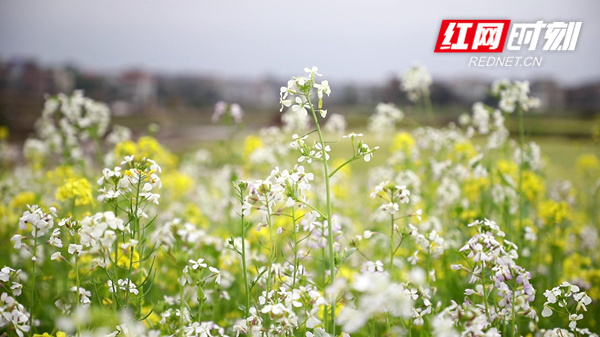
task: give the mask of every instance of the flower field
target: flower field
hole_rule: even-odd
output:
[[[473,103],[472,112],[445,127],[398,128],[399,122],[408,117],[394,104],[380,103],[362,130],[348,130],[344,116],[327,111],[327,99],[333,90],[315,66],[283,84],[280,94],[282,124],[248,134],[240,133],[245,116],[240,105],[218,102],[212,121],[228,126],[228,137],[212,148],[176,155],[151,134],[134,137],[129,129],[113,124],[108,106],[85,97],[82,92],[48,97],[33,134],[17,152],[24,154],[21,160],[6,140],[0,140],[0,198],[0,267],[0,334],[11,336],[521,336],[596,336],[600,328],[600,159],[593,152],[577,156],[570,176],[548,179],[550,166],[539,146],[524,135],[523,116],[538,107],[538,99],[530,96],[528,82],[496,81],[489,90],[496,98],[495,104]],[[426,70],[417,66],[402,76],[401,87],[418,110],[433,118],[428,88],[431,80]],[[512,136],[504,124],[509,115],[520,120],[520,132]]]

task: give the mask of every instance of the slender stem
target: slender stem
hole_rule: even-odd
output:
[[[517,331],[516,319],[515,300],[515,289],[512,294],[511,303],[512,315],[511,334],[513,336],[515,336]]]
[[[32,280],[31,297],[29,315],[30,313],[30,320],[29,325],[33,327],[33,311],[35,304],[35,299],[36,279],[37,249],[38,245],[37,234],[37,227],[32,224],[33,227],[34,245],[32,263]]]
[[[183,326],[184,324],[183,320],[184,312],[184,286],[180,285],[180,292],[179,296],[180,306],[179,312],[180,310],[179,321],[179,335],[182,337],[184,336]]]
[[[294,254],[294,267],[293,274],[292,291],[295,289],[296,285],[297,274],[298,264],[298,251],[297,247],[298,243],[297,237],[296,222],[295,211],[295,207],[292,207],[292,211],[293,231],[293,236],[294,244],[293,248]]]
[[[393,279],[394,259],[395,250],[394,249],[394,216],[392,213],[391,218],[390,239],[390,245],[389,243],[390,249],[390,261],[389,268],[390,278]]]
[[[76,251],[75,258],[75,267],[76,279],[77,297],[77,306],[79,306],[80,302],[80,280],[78,262],[78,257],[79,255]]]
[[[267,224],[269,228],[270,246],[269,261],[267,277],[266,292],[266,297],[269,298],[269,294],[271,289],[272,268],[273,264],[274,252],[275,251],[274,247],[273,230],[271,222],[271,211],[269,207],[269,200],[268,197],[266,201],[267,213]]]
[[[485,309],[487,319],[489,320],[490,318],[488,303],[488,298],[486,282],[484,281],[483,277],[481,278],[483,289],[483,298]]]
[[[333,175],[345,166],[356,160],[360,158],[360,156],[355,156],[345,162],[339,166],[329,174],[330,179]]]
[[[139,205],[139,197],[142,177],[138,177],[138,181],[135,200],[135,209],[133,214],[132,214],[134,222],[134,226],[133,227],[131,236],[134,238],[136,237],[136,234],[138,234],[138,244],[140,244],[141,237],[139,237],[139,230],[140,224],[138,215]],[[131,286],[131,279],[135,247],[130,246],[130,255],[128,272],[125,305],[129,304],[128,300]],[[142,263],[138,261],[138,264]]]
[[[245,312],[247,318],[249,316],[250,296],[250,289],[248,281],[247,271],[246,252],[246,245],[245,241],[246,235],[246,227],[244,219],[243,210],[241,216],[242,241],[242,250],[241,254],[242,258],[242,270],[246,295],[246,303]],[[243,195],[241,187],[240,190],[240,203],[243,209]]]
[[[523,117],[523,113],[522,109],[518,108],[519,118],[519,142],[520,150],[519,181],[519,232],[523,227],[524,209],[523,186],[523,179],[524,157],[524,132]]]
[[[330,276],[329,284],[332,284],[336,276],[334,250],[334,241],[332,221],[332,210],[330,186],[330,179],[325,142],[322,133],[317,116],[310,98],[310,92],[306,92],[305,96],[310,107],[315,123],[320,142],[323,161],[323,166],[326,189],[327,209],[328,237]],[[335,316],[336,300],[334,296],[330,299],[331,315],[331,335],[335,337]]]
[[[329,218],[325,215],[319,210],[313,206],[301,200],[297,199],[295,201],[300,203],[314,211],[318,213],[319,215],[327,220]]]

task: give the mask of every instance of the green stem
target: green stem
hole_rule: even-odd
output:
[[[142,177],[138,177],[138,181],[135,200],[135,209],[132,214],[134,226],[133,227],[131,236],[133,240],[136,238],[136,233],[138,236],[138,244],[141,244],[140,240],[141,240],[139,228],[140,226],[138,214],[139,206],[139,197]],[[126,306],[130,303],[128,302],[130,290],[131,285],[131,279],[134,253],[135,247],[131,246],[133,247],[129,247],[130,251],[130,255],[128,272],[127,277],[127,285],[125,301]],[[138,262],[138,264],[142,262]]]
[[[517,334],[516,315],[515,304],[515,297],[516,289],[510,289],[513,291],[511,301],[512,316],[511,329],[511,334],[512,336],[516,336]]]
[[[37,256],[36,258],[37,252],[38,243],[37,236],[37,228],[34,224],[33,226],[34,246],[32,264],[32,280],[31,297],[29,315],[30,313],[30,320],[29,325],[33,328],[33,311],[35,304],[35,299],[36,279],[36,270]]]
[[[300,203],[314,211],[318,213],[319,215],[327,220],[328,219],[326,215],[325,215],[319,210],[313,206],[301,200],[297,199],[295,201]]]
[[[179,335],[182,337],[184,336],[183,326],[184,324],[183,320],[184,312],[184,286],[181,286],[180,284],[180,305],[179,328]]]
[[[298,243],[297,238],[296,221],[295,212],[295,207],[292,207],[292,211],[293,231],[293,236],[294,244],[293,248],[294,254],[294,267],[293,274],[292,291],[294,290],[296,286],[297,272],[299,262],[298,259],[298,251],[297,247]]]
[[[266,201],[267,213],[267,224],[269,228],[270,246],[269,261],[267,277],[266,292],[266,297],[269,298],[269,294],[271,289],[272,268],[274,261],[274,251],[275,251],[274,247],[273,230],[271,222],[271,215],[269,207],[269,200],[268,197]]]
[[[310,98],[310,92],[306,92],[305,96],[310,107],[315,123],[320,142],[323,161],[323,166],[326,189],[327,209],[328,238],[330,273],[330,279],[328,284],[332,284],[336,276],[334,250],[334,241],[332,221],[332,210],[330,186],[330,180],[325,141],[324,140],[317,116]],[[335,336],[335,316],[336,300],[333,296],[330,300],[331,322],[330,332],[332,336]]]
[[[489,320],[490,318],[488,303],[488,298],[486,282],[484,281],[483,277],[481,278],[483,290],[483,298],[485,309],[487,319]]]
[[[333,175],[345,166],[356,160],[360,158],[360,156],[355,156],[345,162],[339,166],[329,174],[329,178],[333,177]]]
[[[390,249],[390,263],[389,268],[390,278],[393,279],[393,275],[394,263],[393,263],[395,251],[394,248],[394,216],[392,213],[391,218],[390,239],[390,245],[389,243]]]
[[[243,212],[242,210],[241,217],[242,241],[242,250],[241,254],[242,258],[242,270],[244,282],[246,299],[246,303],[245,312],[247,318],[249,316],[250,296],[250,289],[248,281],[247,269],[246,254],[246,245],[245,241],[246,235],[246,225],[245,225]],[[240,202],[243,209],[243,195],[241,187],[240,189]]]
[[[522,109],[518,108],[519,118],[519,138],[520,154],[519,177],[519,231],[523,230],[524,209],[523,186],[523,179],[524,157],[524,135],[523,114]]]
[[[78,253],[76,253],[75,258],[75,266],[76,280],[77,296],[78,300],[77,302],[77,306],[79,306],[80,301],[79,296],[80,298],[80,280],[78,262]]]

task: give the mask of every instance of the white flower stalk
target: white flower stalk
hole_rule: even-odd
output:
[[[429,95],[429,87],[432,82],[432,78],[428,70],[424,67],[419,65],[415,65],[399,77],[401,82],[400,87],[401,90],[407,93],[408,98],[413,102],[417,101],[421,98]]]
[[[373,133],[381,137],[392,134],[396,129],[396,124],[400,122],[404,117],[404,113],[392,103],[387,104],[385,103],[378,103],[375,109],[375,113],[370,117],[368,126],[368,130]]]
[[[476,221],[468,225],[475,228],[479,231],[459,251],[466,253],[466,257],[472,261],[471,268],[460,265],[454,265],[452,269],[463,269],[468,271],[471,275],[469,283],[479,283],[474,290],[469,290],[464,293],[469,296],[474,294],[483,299],[480,305],[486,314],[488,322],[492,323],[496,321],[510,323],[513,330],[517,329],[517,314],[528,317],[532,320],[536,319],[538,313],[529,305],[535,298],[535,290],[530,282],[531,274],[515,262],[518,256],[518,246],[504,238],[505,234],[495,222],[486,219],[482,221]],[[488,298],[492,292],[496,294],[497,304],[491,307]]]
[[[383,219],[384,214],[389,215],[390,221],[389,263],[388,267],[390,274],[393,280],[394,274],[394,257],[403,242],[406,233],[399,231],[396,221],[401,216],[396,216],[400,209],[400,204],[408,204],[409,202],[410,191],[404,186],[392,184],[386,181],[376,186],[374,190],[370,195],[372,199],[381,199],[381,204],[379,208],[380,215],[376,217]],[[395,233],[400,234],[400,240],[397,246],[394,237]]]
[[[342,330],[349,333],[354,333],[367,323],[369,319],[379,313],[386,313],[393,317],[397,317],[404,319],[411,317],[413,313],[414,305],[414,301],[411,291],[402,284],[391,283],[388,275],[384,273],[372,273],[367,271],[362,273],[357,276],[352,284],[352,289],[356,294],[354,298],[355,303],[346,305],[340,314],[339,321],[342,326]]]
[[[530,96],[530,85],[528,81],[516,81],[512,82],[507,80],[497,80],[492,85],[492,94],[499,97],[499,106],[501,110],[510,114],[520,108],[524,113],[532,109],[539,107],[540,103],[539,99]]]
[[[304,68],[309,78],[302,76],[294,77],[286,87],[282,87],[280,91],[282,108],[291,106],[294,111],[302,114],[310,110],[315,123],[316,129],[319,139],[312,148],[308,147],[302,137],[294,136],[295,140],[292,146],[296,146],[300,150],[301,156],[298,161],[306,160],[309,164],[313,159],[320,159],[323,163],[323,171],[325,178],[325,189],[327,208],[325,214],[328,226],[327,231],[328,235],[327,240],[328,244],[329,280],[326,285],[330,285],[334,282],[336,275],[334,244],[333,221],[333,217],[330,182],[330,174],[328,162],[329,156],[330,146],[326,144],[322,133],[318,115],[324,119],[328,111],[322,108],[324,95],[330,96],[331,89],[327,80],[320,83],[315,82],[315,77],[323,75],[318,73],[318,67]],[[333,335],[335,335],[335,313],[336,299],[330,301],[331,308],[326,315],[330,315],[331,319],[326,324]],[[316,92],[317,103],[316,107],[311,101]],[[325,280],[325,273],[323,270],[323,280]]]
[[[233,120],[236,125],[242,123],[242,119],[244,114],[244,112],[239,104],[235,103],[230,104],[220,101],[215,104],[214,111],[211,119],[212,123],[218,123],[221,118],[225,117]]]
[[[347,123],[343,115],[334,113],[335,114],[331,114],[329,118],[326,122],[324,128],[327,132],[337,134],[342,134],[346,131]]]
[[[542,317],[550,317],[556,312],[568,316],[569,323],[569,327],[573,332],[577,333],[577,321],[583,319],[583,312],[587,312],[587,306],[591,304],[592,300],[585,291],[580,290],[579,286],[571,284],[568,282],[563,282],[562,284],[544,292],[546,299],[542,313]]]
[[[106,134],[110,121],[110,111],[106,105],[83,96],[83,91],[77,90],[70,96],[61,94],[47,98],[44,107],[41,118],[36,123],[36,129],[39,137],[51,151],[62,156],[65,161],[77,160],[82,159],[84,152],[84,145],[91,139],[96,141],[98,157],[102,151],[99,141]]]

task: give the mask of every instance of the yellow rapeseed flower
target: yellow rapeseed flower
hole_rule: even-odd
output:
[[[153,159],[160,165],[164,168],[173,168],[177,166],[178,162],[177,157],[170,152],[161,145],[158,140],[154,138],[149,136],[140,137],[137,143],[138,151],[136,154],[136,158],[141,155],[140,159],[144,157]]]
[[[477,155],[477,151],[475,149],[473,144],[469,141],[461,141],[463,142],[458,142],[454,144],[452,152],[450,158],[455,162],[463,161],[467,161],[471,159]]]
[[[115,145],[114,152],[116,158],[122,158],[126,156],[133,155],[135,155],[137,151],[137,144],[134,142],[130,140],[126,140],[121,142],[120,142]]]
[[[515,177],[518,172],[518,164],[513,161],[504,159],[501,159],[496,162],[496,167],[500,173],[506,175]]]
[[[463,191],[465,195],[469,201],[475,201],[481,198],[481,193],[490,186],[491,182],[489,177],[484,177],[474,178],[472,177],[465,180],[463,186]]]
[[[169,192],[171,197],[178,199],[186,195],[193,185],[193,181],[190,176],[177,170],[171,170],[164,174],[163,174],[161,178],[163,189]]]
[[[13,209],[21,209],[28,205],[32,205],[35,203],[36,197],[35,193],[34,193],[30,191],[26,191],[20,193],[13,197],[13,198],[10,203],[10,207]]]
[[[195,224],[199,228],[206,228],[208,223],[208,222],[202,211],[198,205],[192,202],[185,204],[184,214],[183,216],[186,221]]]
[[[33,337],[54,337],[54,336],[46,332],[42,334],[33,334]],[[58,331],[55,337],[67,337],[66,333],[61,331]]]
[[[600,298],[600,269],[594,268],[596,269],[591,269],[583,271],[583,277],[586,282],[591,285],[591,287],[588,291],[588,295],[593,298],[598,299],[596,298]]]
[[[470,223],[477,219],[477,218],[479,214],[477,211],[473,210],[465,210],[461,212],[460,215],[461,220],[465,223]]]
[[[69,165],[62,165],[58,166],[53,170],[46,172],[46,179],[50,181],[54,186],[59,186],[65,181],[71,178],[75,178],[76,176],[73,170],[73,167]]]
[[[596,177],[600,176],[600,160],[594,154],[588,153],[590,154],[583,154],[578,157],[576,164],[577,169],[580,174],[591,177]]]
[[[529,201],[533,201],[537,199],[542,196],[545,191],[545,186],[541,177],[537,175],[531,171],[524,171],[523,174],[522,188],[523,190],[522,192]]]
[[[411,152],[415,145],[415,140],[411,134],[407,132],[400,132],[395,135],[391,148],[392,152],[400,151],[405,153],[408,156]]]
[[[115,145],[114,152],[115,157],[119,159],[127,156],[134,155],[136,160],[140,160],[143,158],[151,158],[164,168],[173,168],[177,166],[178,161],[176,156],[162,146],[155,138],[149,136],[139,137],[137,143],[130,140],[123,141]]]
[[[139,255],[136,250],[132,247],[128,247],[127,249],[122,249],[120,244],[120,248],[118,254],[118,260],[115,252],[112,253],[113,262],[116,258],[116,262],[119,267],[125,268],[129,268],[131,262],[131,269],[135,269],[139,268],[140,263],[140,259]],[[133,255],[131,254],[133,249]]]
[[[249,155],[257,149],[262,148],[264,145],[260,137],[253,135],[249,135],[244,139],[243,154],[246,159]]]
[[[545,224],[549,225],[560,224],[563,220],[571,218],[571,208],[565,201],[557,202],[553,200],[549,199],[540,203],[538,209],[539,216],[543,220]]]
[[[82,206],[87,205],[93,203],[92,188],[89,182],[84,178],[71,178],[63,185],[58,188],[56,194],[56,199],[60,201],[74,200],[75,206]]]

